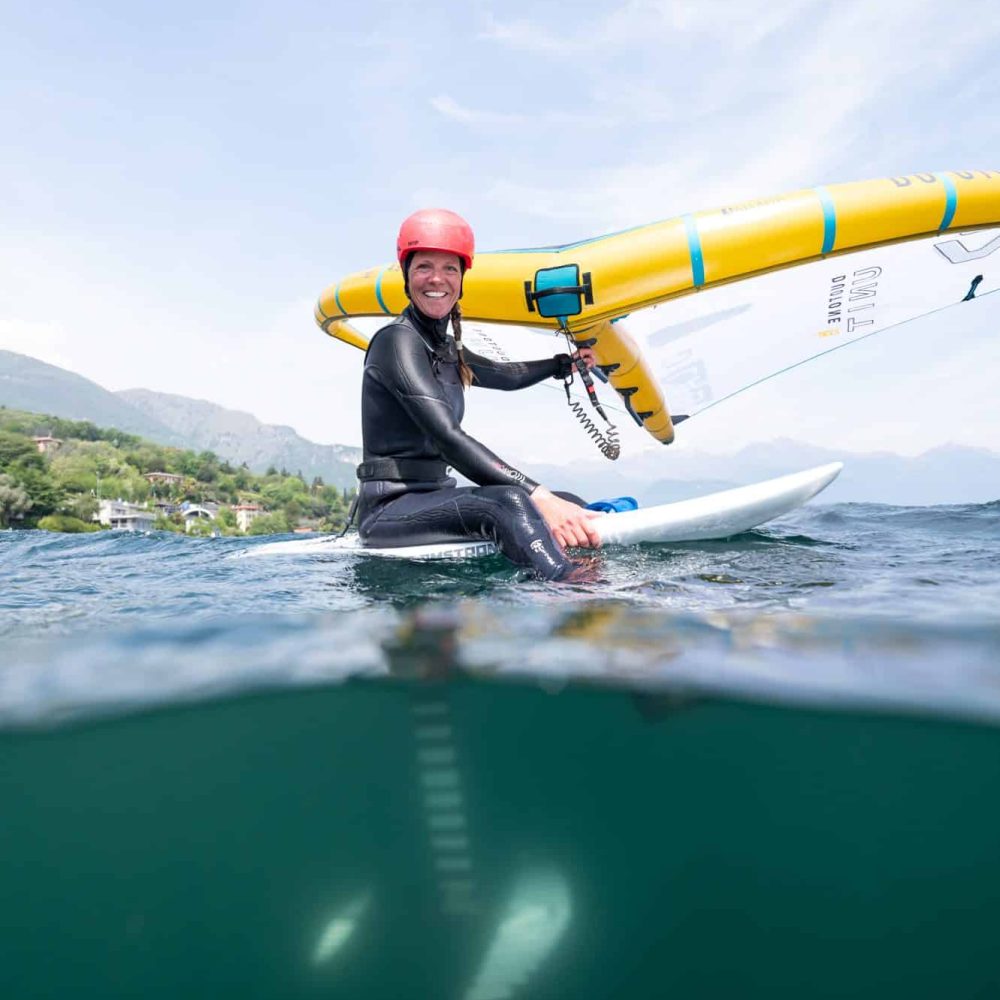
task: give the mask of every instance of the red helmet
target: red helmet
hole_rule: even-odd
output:
[[[432,250],[453,253],[461,259],[466,270],[472,268],[474,252],[474,236],[471,228],[465,220],[455,213],[445,209],[422,209],[409,216],[401,225],[397,241],[397,257],[401,267],[412,253],[422,250]]]

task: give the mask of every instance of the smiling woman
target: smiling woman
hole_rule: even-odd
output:
[[[550,377],[564,378],[573,363],[568,355],[521,363],[491,361],[462,348],[460,306],[465,272],[474,264],[474,236],[467,222],[451,211],[428,208],[404,220],[397,241],[397,254],[408,304],[397,319],[381,329],[368,344],[362,386],[362,428],[365,460],[359,467],[359,534],[366,545],[385,548],[473,539],[491,541],[513,561],[548,579],[570,578],[577,566],[565,553],[564,546],[598,547],[601,540],[592,523],[595,514],[577,501],[559,497],[508,464],[462,430],[466,390],[471,386],[508,390],[524,388]],[[477,485],[463,488],[447,474],[451,465]],[[584,348],[578,355],[585,364],[593,366],[593,352]]]

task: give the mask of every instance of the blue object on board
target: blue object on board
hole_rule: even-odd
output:
[[[594,510],[604,512],[624,512],[638,509],[639,505],[635,498],[628,496],[624,496],[615,498],[595,501],[586,505],[586,509]]]

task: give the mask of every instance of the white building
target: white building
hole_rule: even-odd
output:
[[[120,500],[111,500],[101,499],[98,511],[94,516],[94,520],[113,529],[132,531],[147,531],[152,529],[156,515],[156,511]]]
[[[202,520],[215,521],[217,517],[219,505],[210,501],[203,504],[185,503],[181,505],[180,510],[184,517],[185,531],[190,532],[195,523]]]

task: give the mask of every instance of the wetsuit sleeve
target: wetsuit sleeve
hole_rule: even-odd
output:
[[[393,325],[382,330],[372,341],[368,349],[367,371],[397,398],[408,415],[421,430],[436,442],[446,462],[477,485],[521,485],[530,492],[539,484],[510,466],[463,430],[455,418],[440,382],[435,378],[427,348],[418,333],[404,325]]]
[[[560,354],[548,359],[524,362],[500,362],[485,358],[465,348],[463,353],[466,361],[475,376],[474,384],[487,388],[509,391],[529,387],[550,377],[565,378],[570,364],[569,355]]]

